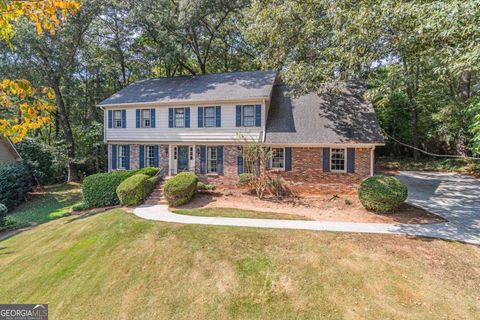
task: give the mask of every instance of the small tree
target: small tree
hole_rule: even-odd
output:
[[[244,168],[244,172],[249,173],[251,176],[248,183],[247,182],[248,187],[255,191],[258,198],[262,199],[268,187],[269,183],[269,178],[265,169],[267,162],[271,157],[271,152],[270,148],[263,146],[256,142],[251,141],[244,145],[243,150]]]

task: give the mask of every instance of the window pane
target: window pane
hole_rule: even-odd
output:
[[[208,117],[215,117],[215,108],[213,107],[205,107],[205,116]]]
[[[334,171],[344,171],[345,169],[345,149],[331,149],[331,170]]]
[[[116,110],[112,113],[114,113],[114,127],[117,128],[122,127],[122,117],[121,110]]]
[[[284,168],[284,149],[282,148],[273,148],[272,151],[272,168],[277,168],[281,169]]]
[[[207,127],[215,127],[216,123],[216,115],[215,108],[213,107],[205,107],[204,110],[204,126]]]
[[[154,165],[154,146],[146,146],[145,151],[145,166],[148,167],[153,167]]]
[[[254,111],[254,106],[243,106],[243,126],[248,126],[246,127],[254,126],[255,122]]]
[[[207,147],[207,171],[208,173],[217,172],[217,148],[215,147]]]
[[[184,114],[185,110],[182,108],[178,108],[176,109],[175,110],[175,127],[184,127]]]

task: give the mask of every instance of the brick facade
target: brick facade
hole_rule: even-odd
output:
[[[292,190],[301,194],[320,194],[340,192],[354,192],[359,182],[370,175],[371,169],[371,148],[355,148],[355,173],[323,172],[323,148],[314,148],[292,147],[292,171],[281,171],[269,170],[268,174],[273,177],[278,176]],[[223,174],[200,174],[200,147],[196,145],[195,166],[195,172],[201,182],[217,184],[222,187],[232,188],[236,186],[237,180],[237,146],[231,145],[225,145],[223,151]],[[168,151],[168,145],[159,145],[159,164],[163,173],[167,173],[169,168]],[[130,144],[130,165],[131,169],[135,169],[139,167],[139,144]],[[111,147],[110,144],[108,150],[110,160],[111,152]]]
[[[169,159],[168,155],[169,145],[159,145],[159,166],[161,170],[162,175],[166,175],[168,173],[169,165]],[[140,150],[140,144],[130,144],[130,170],[138,169],[140,166],[140,156],[139,158]],[[109,158],[108,166],[110,172],[111,170],[111,154],[112,146],[110,143],[108,146],[108,160]]]

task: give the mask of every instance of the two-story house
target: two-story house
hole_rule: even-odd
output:
[[[300,191],[311,192],[320,191],[325,184],[353,185],[373,173],[375,146],[383,145],[383,138],[372,106],[364,100],[362,86],[350,84],[340,90],[325,88],[321,93],[312,93],[300,96],[290,96],[288,86],[282,84],[275,71],[248,71],[227,73],[152,79],[135,82],[99,104],[104,109],[105,125],[105,141],[108,145],[109,170],[129,170],[149,166],[160,167],[165,175],[173,175],[182,171],[194,171],[200,180],[227,185],[235,185],[238,175],[244,171],[242,147],[247,141],[256,141],[272,148],[272,158],[265,169],[282,176],[291,187]]]

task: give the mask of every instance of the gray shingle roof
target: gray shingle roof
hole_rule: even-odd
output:
[[[323,144],[346,143],[383,143],[384,141],[372,104],[365,101],[363,97],[364,87],[357,83],[350,83],[340,90],[323,89],[321,93],[311,93],[295,97],[288,96],[289,87],[283,84],[274,86],[266,129],[266,143],[290,143]]]
[[[245,71],[238,72],[192,76],[184,76],[165,78],[148,79],[135,82],[108,98],[99,103],[99,106],[106,105],[132,103],[144,103],[167,102],[189,100],[212,100],[231,99],[254,98],[269,98],[276,76],[276,71]]]

